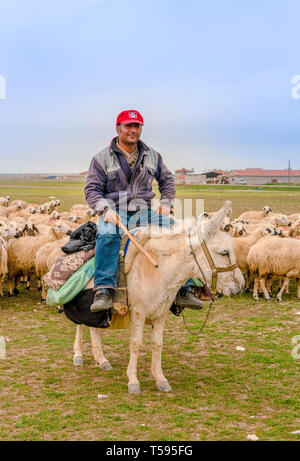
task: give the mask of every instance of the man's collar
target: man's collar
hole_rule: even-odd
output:
[[[142,154],[147,151],[149,151],[149,150],[148,146],[142,141],[140,139],[137,143],[137,146],[140,153]],[[119,152],[119,150],[117,147],[117,145],[118,137],[116,137],[112,139],[110,146],[111,151],[115,152]]]

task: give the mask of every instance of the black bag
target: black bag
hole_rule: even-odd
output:
[[[90,307],[94,300],[94,293],[93,289],[86,289],[81,291],[77,296],[63,306],[66,317],[74,323],[77,324],[81,324],[85,325],[89,327],[102,328],[107,328],[112,317],[111,309],[97,312],[91,312]]]
[[[96,241],[97,227],[95,223],[89,221],[79,227],[71,234],[69,242],[62,247],[62,251],[67,254],[75,253],[82,250],[87,251],[95,247]]]

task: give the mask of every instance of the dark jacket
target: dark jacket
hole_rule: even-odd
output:
[[[88,221],[87,223],[83,224],[72,232],[70,239],[65,245],[61,248],[63,252],[67,254],[71,254],[80,251],[88,251],[93,248],[95,248],[96,242],[96,237],[97,227],[95,223]]]
[[[117,138],[114,138],[109,146],[104,149],[94,156],[91,162],[86,182],[85,191],[85,198],[90,207],[100,215],[108,208],[117,209],[128,209],[128,211],[134,211],[138,209],[151,208],[151,201],[155,195],[152,190],[152,185],[154,178],[158,181],[158,185],[161,196],[161,205],[173,205],[175,197],[175,186],[173,177],[171,173],[164,164],[161,155],[153,149],[145,145],[142,141],[138,141],[139,156],[136,167],[131,175],[128,164],[124,155],[120,153],[116,146]]]

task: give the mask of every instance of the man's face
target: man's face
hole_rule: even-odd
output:
[[[120,140],[126,144],[136,144],[140,138],[142,131],[142,125],[137,123],[130,123],[130,124],[123,125],[125,124],[120,124],[117,128],[117,132]]]

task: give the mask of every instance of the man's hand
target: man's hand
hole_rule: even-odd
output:
[[[171,208],[170,206],[163,205],[159,206],[159,207],[157,211],[158,214],[166,215],[170,215]]]
[[[104,217],[104,221],[107,222],[114,224],[118,224],[120,221],[120,216],[114,210],[108,209],[105,214]]]

